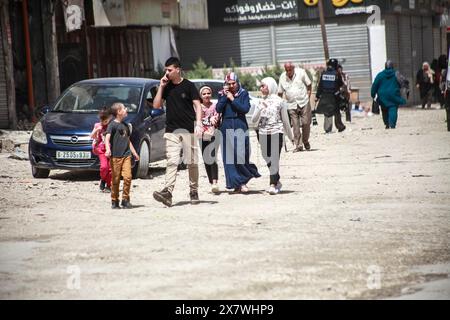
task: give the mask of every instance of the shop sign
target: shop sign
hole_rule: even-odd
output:
[[[208,2],[208,9],[209,23],[213,25],[222,24],[242,24],[263,23],[279,21],[290,21],[298,19],[298,9],[296,0],[284,1],[277,0],[269,1],[250,0],[244,1],[231,1],[229,0],[218,3],[211,1]]]
[[[381,10],[387,10],[387,2],[379,0],[323,0],[324,17],[334,17],[344,15],[371,14],[376,11],[377,6]],[[299,0],[299,21],[301,22],[305,20],[315,19],[319,19],[318,4],[318,0]]]

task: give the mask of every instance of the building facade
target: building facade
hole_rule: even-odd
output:
[[[369,101],[371,84],[376,74],[381,71],[387,58],[392,59],[402,73],[414,84],[416,73],[423,61],[431,61],[447,51],[446,31],[442,18],[448,10],[448,1],[417,0],[405,1],[381,1],[359,0],[337,1],[324,1],[325,23],[330,57],[337,58],[351,78],[353,86],[359,88],[361,101]],[[219,68],[225,63],[229,65],[230,58],[239,66],[261,66],[289,61],[307,66],[325,63],[324,48],[319,20],[317,1],[261,1],[257,0],[239,1],[229,1],[220,2],[208,1],[209,31],[198,31],[180,30],[178,45],[181,57],[185,62],[193,63],[201,56],[207,64]],[[418,102],[418,93],[411,89],[410,103]]]

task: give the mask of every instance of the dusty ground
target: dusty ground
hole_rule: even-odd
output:
[[[252,136],[253,158],[263,176],[249,183],[251,195],[234,195],[223,192],[217,196],[210,194],[203,165],[201,171],[200,206],[191,206],[187,201],[187,171],[180,172],[174,195],[175,206],[167,209],[152,199],[151,193],[164,184],[164,162],[152,167],[153,179],[133,181],[132,198],[135,210],[110,210],[109,194],[99,193],[97,174],[54,171],[48,180],[32,179],[28,161],[13,160],[8,153],[0,153],[0,299],[99,299],[117,299],[304,299],[431,298],[450,299],[450,133],[446,131],[444,110],[422,110],[400,109],[398,129],[385,130],[380,117],[354,117],[346,132],[324,135],[320,117],[318,127],[313,127],[311,141],[313,152],[283,153],[281,173],[284,193],[274,196],[267,195],[268,172],[259,153],[256,141]],[[28,134],[15,135],[26,141]]]

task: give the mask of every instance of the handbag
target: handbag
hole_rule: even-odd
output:
[[[372,110],[371,110],[373,114],[380,114],[380,110],[379,103],[378,104],[377,100],[374,99],[372,105]]]

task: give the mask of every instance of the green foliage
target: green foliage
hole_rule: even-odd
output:
[[[274,78],[277,83],[279,82],[279,79],[284,70],[277,62],[275,65],[276,66],[271,67],[265,66],[264,67],[262,70],[262,74],[260,75],[258,75],[258,80],[262,80],[263,78],[270,77]]]
[[[211,65],[209,68],[201,57],[197,60],[197,62],[193,64],[193,69],[186,72],[186,77],[189,79],[209,79],[213,78],[213,74]]]
[[[253,75],[249,73],[245,73],[237,72],[240,82],[243,88],[244,88],[248,91],[254,91],[258,90],[256,83],[256,79]]]
[[[254,91],[258,90],[255,77],[252,75],[248,73],[243,73],[236,69],[237,66],[231,57],[230,60],[230,65],[228,68],[226,64],[224,64],[223,69],[224,78],[229,71],[236,72],[242,87],[246,89],[248,91]]]

